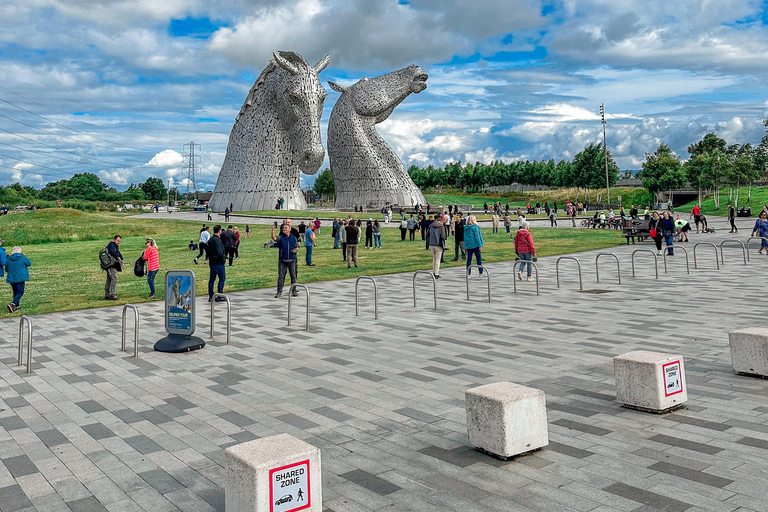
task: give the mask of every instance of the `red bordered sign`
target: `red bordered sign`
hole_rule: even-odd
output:
[[[270,492],[270,512],[293,512],[305,509],[311,506],[309,459],[270,470],[269,474]]]
[[[683,378],[681,368],[681,360],[670,362],[662,365],[662,369],[664,386],[665,397],[666,397],[683,392]]]

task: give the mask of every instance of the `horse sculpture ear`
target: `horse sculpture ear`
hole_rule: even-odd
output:
[[[326,55],[326,56],[316,63],[313,67],[314,71],[318,74],[327,67],[328,64],[330,59],[330,55]]]
[[[293,64],[283,57],[277,54],[278,53],[273,53],[273,58],[276,64],[282,68],[289,72],[293,75],[298,75],[298,70]]]
[[[347,88],[334,82],[330,81],[328,81],[329,86],[335,91],[341,93],[347,92]]]

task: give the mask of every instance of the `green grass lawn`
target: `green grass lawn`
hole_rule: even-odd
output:
[[[32,314],[146,301],[149,294],[147,280],[132,275],[133,264],[143,250],[145,237],[156,238],[159,246],[161,269],[156,281],[159,297],[164,297],[163,280],[164,271],[171,269],[190,269],[197,272],[197,294],[207,294],[208,269],[206,265],[193,265],[194,254],[187,249],[190,239],[197,240],[201,223],[163,219],[141,219],[101,213],[90,213],[56,208],[0,217],[0,234],[8,255],[14,245],[22,245],[23,252],[32,262],[31,277],[21,304],[23,313]],[[314,254],[315,267],[305,267],[303,249],[300,255],[299,280],[303,283],[347,278],[362,275],[377,275],[431,268],[431,257],[420,238],[414,242],[399,242],[399,229],[387,228],[382,230],[383,249],[359,249],[359,269],[347,269],[340,250],[332,250],[331,228],[323,227]],[[226,292],[276,286],[277,254],[274,249],[264,249],[263,245],[269,237],[269,226],[252,225],[252,238],[241,240],[240,257],[227,271]],[[624,241],[618,231],[532,229],[540,257],[620,245]],[[114,303],[103,300],[105,273],[99,269],[98,253],[116,233],[124,237],[120,247],[128,265],[120,275],[117,289],[120,300]],[[492,236],[489,229],[482,229],[486,245],[483,251],[484,261],[490,262],[514,259],[513,242],[502,228],[501,233]],[[11,287],[5,283],[0,289],[4,307],[11,299]],[[450,256],[445,259],[452,259],[453,239],[449,239]],[[2,316],[10,316],[3,306]],[[448,262],[446,267],[462,264]]]
[[[748,201],[748,187],[740,187],[739,196],[738,207],[751,207],[753,217],[757,216],[761,210],[763,205],[768,204],[768,187],[753,187],[751,193],[751,199]],[[727,205],[729,201],[730,188],[723,188],[720,194],[720,209],[715,209],[714,195],[708,196],[703,199],[702,212],[706,215],[714,215],[727,216]],[[675,210],[684,211],[691,211],[696,201],[692,201],[684,205],[677,206]],[[736,192],[734,189],[734,200]]]

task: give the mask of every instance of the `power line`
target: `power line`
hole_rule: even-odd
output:
[[[71,173],[39,164],[31,162],[15,157],[1,153],[0,152],[0,157],[4,157],[24,163],[50,170],[54,172],[59,173],[63,175],[71,177],[72,175]],[[16,170],[22,171],[22,170],[14,168]]]
[[[36,153],[51,158],[53,158],[69,162],[75,163],[81,166],[96,167],[103,167],[98,165],[85,163],[53,155],[49,153],[44,152],[31,149],[27,149],[0,141],[0,144],[14,148],[23,151]],[[114,167],[115,169],[120,168],[130,168],[125,166],[123,167]],[[112,162],[109,162],[110,165],[116,165]],[[99,170],[105,170],[104,168]],[[135,166],[129,166],[132,167],[137,167]]]

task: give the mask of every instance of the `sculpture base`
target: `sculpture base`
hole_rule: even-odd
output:
[[[170,334],[165,337],[157,341],[154,346],[154,350],[163,352],[174,353],[186,352],[203,348],[206,344],[204,340],[200,337],[175,334]]]

